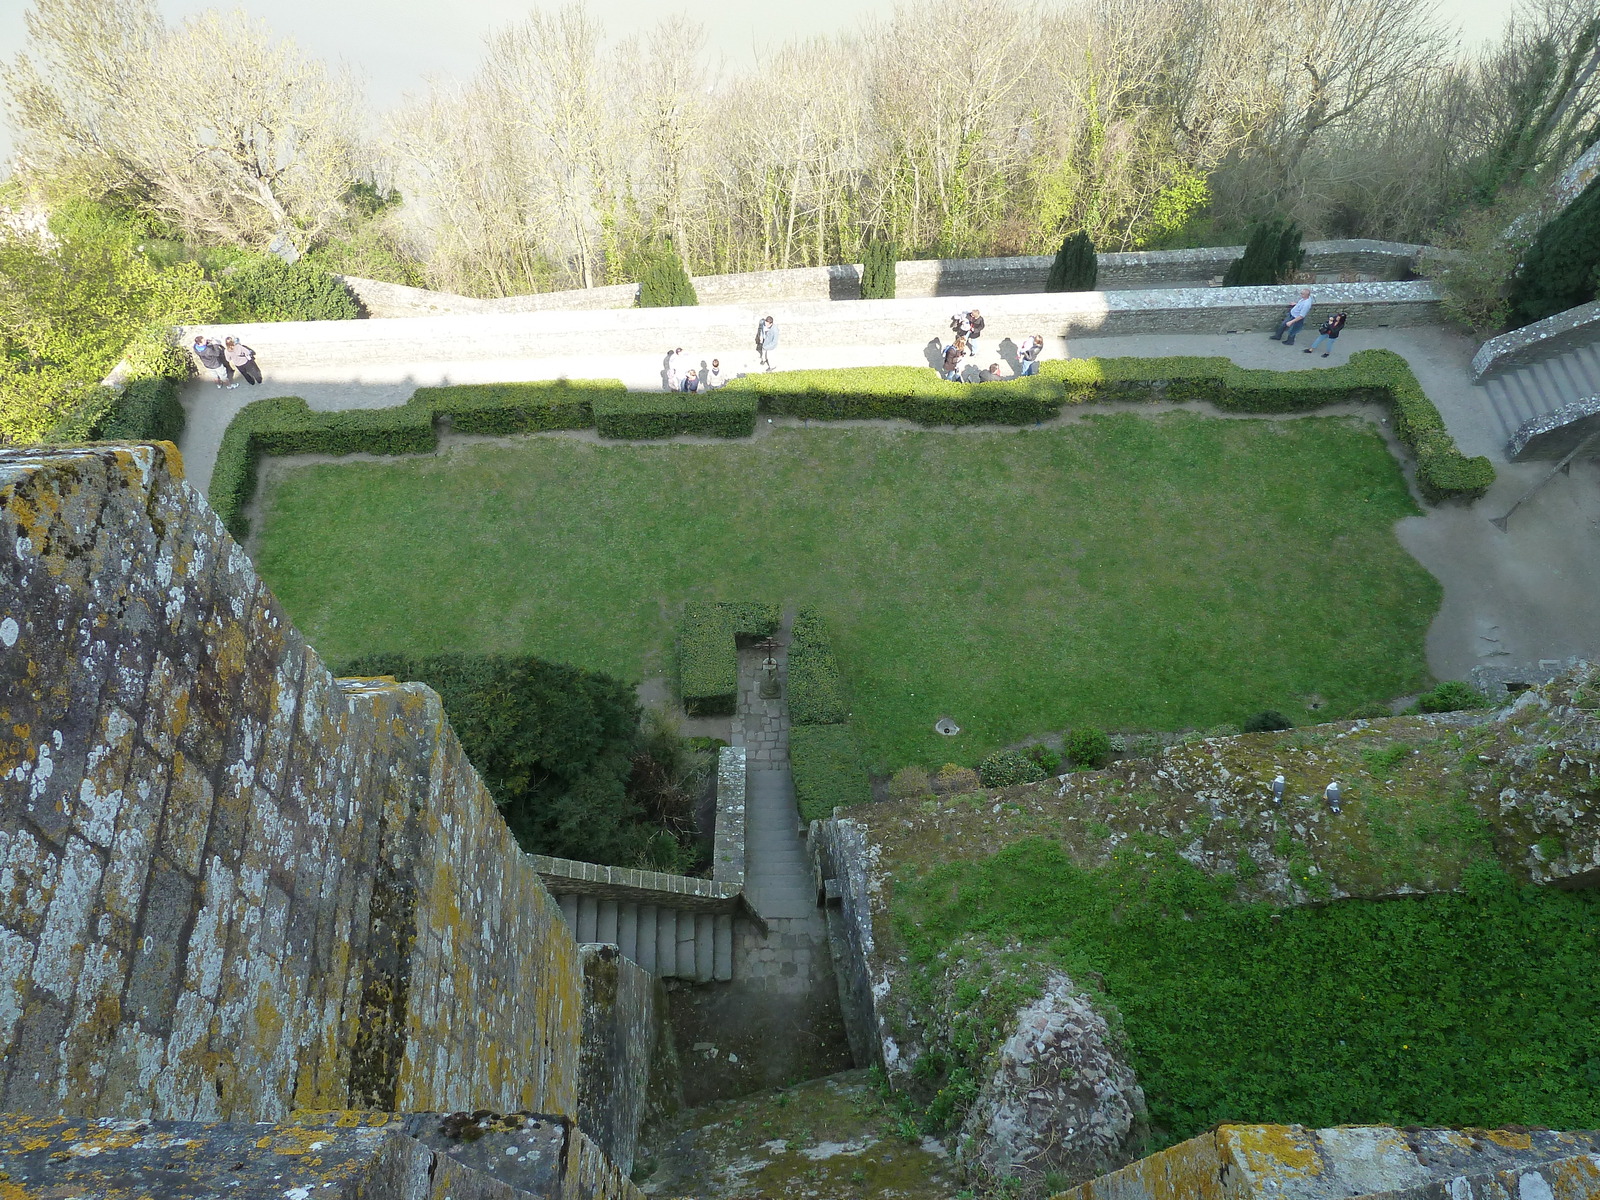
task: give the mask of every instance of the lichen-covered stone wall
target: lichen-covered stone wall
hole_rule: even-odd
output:
[[[588,944],[581,947],[584,984],[578,1124],[621,1172],[628,1173],[633,1167],[640,1127],[644,1119],[658,1038],[671,1036],[663,1027],[666,1004],[664,984],[624,956],[614,944]]]
[[[422,685],[333,680],[183,475],[175,449],[165,444],[0,453],[0,1108],[11,1111],[193,1120],[276,1120],[298,1107],[576,1112],[582,987],[576,948],[556,908],[460,750],[436,696]]]

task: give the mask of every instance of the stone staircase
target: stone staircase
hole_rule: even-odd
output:
[[[750,769],[746,806],[746,898],[765,920],[807,919],[817,911],[816,889],[811,864],[800,831],[792,776],[786,764],[782,767]]]
[[[578,943],[608,943],[617,945],[622,955],[643,969],[663,977],[674,977],[699,983],[731,980],[733,976],[733,917],[731,913],[698,912],[629,900],[565,893],[556,897]]]
[[[1495,415],[1502,439],[1509,440],[1518,428],[1577,400],[1600,395],[1600,342],[1568,348],[1561,353],[1505,371],[1480,383]]]

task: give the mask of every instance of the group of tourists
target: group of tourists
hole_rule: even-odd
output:
[[[1279,341],[1288,346],[1293,346],[1295,337],[1303,328],[1312,308],[1312,293],[1310,288],[1303,288],[1296,303],[1290,307],[1280,320],[1270,340]],[[1327,345],[1321,356],[1329,356],[1346,323],[1348,314],[1341,310],[1327,318],[1319,327],[1318,334],[1312,345],[1304,349],[1304,353],[1311,354],[1321,345]]]
[[[940,373],[942,378],[956,382],[966,379],[969,371],[974,371],[977,382],[994,382],[1036,374],[1044,346],[1043,335],[1036,334],[1025,336],[1016,348],[1017,367],[1015,371],[1002,357],[982,367],[977,344],[987,324],[978,309],[953,314],[950,324],[954,340],[944,347]]]
[[[212,374],[219,389],[239,387],[233,377],[236,373],[252,386],[263,381],[252,349],[234,337],[225,337],[222,342],[203,335],[196,335],[191,349],[202,368]]]
[[[713,390],[742,373],[723,366],[718,358],[711,358],[708,364],[703,358],[698,367],[693,366],[681,346],[668,352],[664,365],[663,384],[666,391],[690,393]],[[758,322],[755,332],[754,344],[759,364],[768,372],[776,370],[772,359],[778,343],[778,328],[772,316],[768,315]]]

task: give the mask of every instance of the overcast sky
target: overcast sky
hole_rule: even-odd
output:
[[[289,36],[311,53],[350,64],[364,78],[369,99],[377,110],[393,106],[408,91],[418,91],[428,74],[467,76],[476,65],[484,36],[537,6],[522,0],[250,0],[237,4],[184,0],[157,0],[163,13],[174,20],[209,8],[240,9],[266,19],[277,34]],[[846,28],[868,14],[889,13],[895,0],[805,0],[801,2],[687,0],[675,6],[706,26],[712,50],[734,68],[749,63],[758,51],[794,37]],[[1476,44],[1497,34],[1512,0],[1443,0],[1442,9],[1461,25],[1464,40]],[[590,11],[608,24],[617,39],[645,29],[673,5],[642,0],[589,0]],[[0,0],[0,58],[9,59],[23,48],[25,0]],[[0,125],[0,160],[9,157],[10,132]]]

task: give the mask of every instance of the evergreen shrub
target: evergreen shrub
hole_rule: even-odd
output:
[[[822,621],[815,608],[807,606],[798,611],[791,635],[787,659],[787,682],[790,719],[793,725],[835,724],[847,721],[850,714],[843,681]]]
[[[1271,732],[1292,729],[1294,725],[1281,713],[1275,710],[1264,710],[1248,717],[1241,723],[1241,733]]]
[[[602,437],[620,439],[665,438],[680,434],[695,434],[729,438],[753,435],[758,398],[747,391],[735,391],[728,385],[710,392],[690,393],[640,393],[620,390],[596,396],[593,402],[594,424]]]
[[[360,304],[342,281],[325,269],[306,259],[290,264],[274,256],[264,256],[222,277],[220,322],[253,322],[347,320],[366,316]]]
[[[978,764],[978,773],[983,784],[988,787],[1003,787],[1043,780],[1047,774],[1040,764],[1023,752],[1014,750],[1002,750],[992,753]]]
[[[1223,287],[1270,285],[1284,283],[1300,268],[1303,258],[1300,229],[1296,224],[1281,217],[1273,217],[1253,227],[1242,256],[1232,262],[1223,276]]]
[[[721,390],[726,393],[752,393],[759,398],[761,411],[813,419],[903,418],[925,425],[1030,424],[1056,416],[1060,407],[1060,388],[1032,378],[980,384],[952,383],[921,367],[871,367],[840,370],[785,371],[750,375],[732,381]]]
[[[1045,292],[1070,292],[1093,291],[1097,285],[1098,271],[1097,253],[1087,232],[1080,231],[1067,236],[1052,262],[1045,288]]]
[[[1597,272],[1600,268],[1600,178],[1596,179],[1539,231],[1513,280],[1510,296],[1513,321],[1519,326],[1537,321],[1596,298]]]
[[[1070,732],[1065,739],[1064,746],[1066,759],[1075,766],[1098,768],[1104,766],[1110,757],[1112,749],[1109,737],[1103,730],[1095,727],[1084,727]]]
[[[655,245],[639,278],[638,307],[694,306],[698,304],[698,299],[683,261],[669,236],[662,239]]]
[[[109,410],[96,426],[93,437],[100,440],[119,441],[178,441],[186,425],[185,412],[178,398],[180,380],[168,378],[130,380],[112,401]]]
[[[418,389],[409,403],[427,406],[436,417],[448,417],[454,431],[476,435],[501,436],[550,430],[591,428],[595,425],[594,405],[598,400],[626,394],[621,382],[612,380],[562,381],[428,387]]]
[[[863,263],[860,288],[861,299],[894,299],[896,294],[898,246],[892,241],[880,235],[868,239],[863,246]]]
[[[737,638],[764,638],[777,631],[782,616],[776,604],[693,601],[687,603],[679,623],[676,644],[679,693],[686,712],[692,715],[720,715],[734,712],[737,699],[738,679]]]
[[[789,754],[800,818],[806,822],[828,818],[835,806],[849,806],[868,802],[872,799],[870,774],[850,723],[792,726],[789,735]]]
[[[438,692],[460,743],[525,851],[604,863],[631,864],[658,830],[641,821],[641,812],[626,793],[638,737],[639,707],[632,686],[609,676],[528,656],[444,655],[414,658],[396,654],[373,654],[343,665],[342,675],[386,676],[425,683]]]

